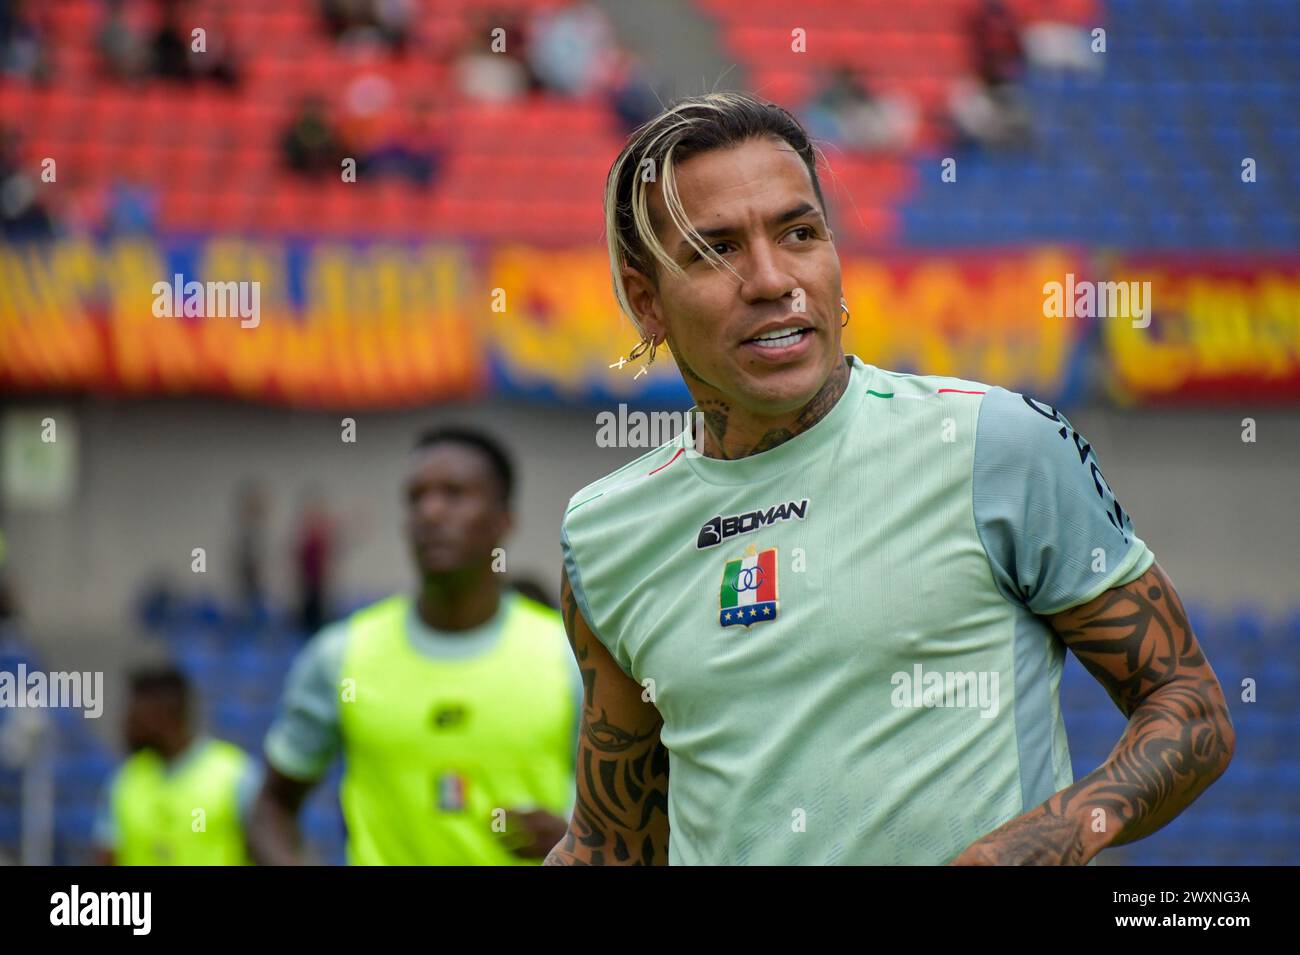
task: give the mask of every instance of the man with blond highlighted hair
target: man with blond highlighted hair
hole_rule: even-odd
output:
[[[742,94],[716,93],[681,101],[634,131],[609,173],[605,199],[611,270],[617,300],[642,337],[633,358],[667,347],[708,426],[702,450],[680,436],[574,494],[563,519],[562,612],[585,687],[575,811],[547,864],[1083,864],[1107,846],[1131,842],[1165,825],[1225,770],[1235,738],[1223,695],[1171,585],[1103,477],[1092,447],[1055,408],[1001,388],[958,378],[888,372],[842,352],[841,326],[850,316],[818,175],[819,154],[796,119],[780,107]],[[1103,685],[1130,722],[1106,762],[1074,782],[1057,692],[1067,646]]]

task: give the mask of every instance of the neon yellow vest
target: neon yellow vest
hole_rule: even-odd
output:
[[[235,744],[218,740],[207,740],[170,773],[161,757],[150,749],[134,754],[125,761],[115,778],[111,798],[118,837],[116,860],[119,865],[240,865],[249,864],[238,808],[238,784],[249,767],[249,756]]]
[[[502,630],[490,650],[468,658],[433,659],[416,651],[407,636],[410,599],[398,595],[360,611],[352,617],[343,661],[340,717],[346,765],[340,799],[349,831],[348,858],[353,865],[529,865],[500,846],[501,810],[538,808],[567,816],[572,800],[575,705],[571,656],[558,613],[512,593],[506,595]]]

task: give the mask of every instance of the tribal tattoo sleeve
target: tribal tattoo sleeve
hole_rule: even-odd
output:
[[[1093,601],[1048,618],[1057,634],[1105,689],[1128,720],[1127,729],[1105,762],[1090,774],[972,845],[954,860],[955,864],[1084,864],[1106,847],[1140,840],[1168,823],[1225,771],[1234,751],[1235,735],[1224,694],[1188,622],[1182,604],[1164,571],[1155,563],[1146,574],[1128,584],[1108,590]]]
[[[566,628],[584,683],[582,724],[577,755],[576,803],[566,834],[546,858],[545,865],[666,865],[668,860],[668,753],[660,741],[661,718],[653,703],[643,700],[641,686],[627,676],[591,632],[581,614],[566,574],[562,581],[561,603]]]

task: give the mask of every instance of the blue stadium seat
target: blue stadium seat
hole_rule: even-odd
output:
[[[1100,79],[1030,76],[1023,86],[1041,130],[1034,153],[984,156],[977,152],[961,160],[962,178],[978,175],[995,190],[996,217],[989,216],[983,189],[955,191],[925,175],[900,212],[901,233],[908,244],[929,246],[987,242],[990,231],[974,228],[970,216],[985,220],[999,243],[1082,242],[1129,249],[1180,250],[1292,250],[1300,245],[1300,173],[1287,158],[1298,151],[1293,63],[1300,59],[1300,37],[1295,30],[1295,9],[1283,0],[1249,5],[1196,0],[1143,3],[1122,0],[1107,5],[1110,48]],[[1240,160],[1250,155],[1261,164],[1257,183],[1239,183]],[[1046,170],[1051,189],[1036,189],[1039,168]]]
[[[0,847],[4,847],[11,852],[16,852],[21,840],[21,822],[18,811],[9,811],[5,802],[6,810],[0,813]]]
[[[55,838],[82,845],[89,844],[95,816],[95,809],[84,806],[60,806],[55,815]]]

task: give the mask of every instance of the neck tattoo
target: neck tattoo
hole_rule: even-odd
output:
[[[731,405],[719,399],[707,399],[698,405],[698,410],[702,413],[709,439],[703,452],[705,456],[729,460],[742,458],[772,449],[811,428],[827,414],[846,390],[850,375],[849,359],[845,357],[836,367],[817,394],[803,407],[790,425],[766,430],[752,446],[728,447],[725,440],[731,413]]]

